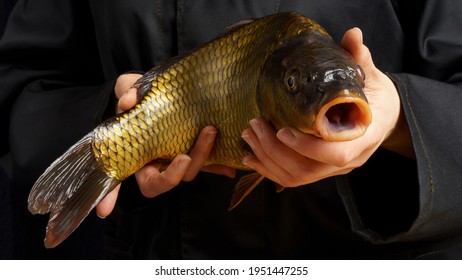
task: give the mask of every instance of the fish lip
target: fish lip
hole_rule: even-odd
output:
[[[349,94],[345,94],[335,98],[322,106],[315,118],[314,125],[315,134],[327,141],[337,142],[344,141],[350,141],[362,136],[366,131],[372,120],[372,114],[368,102],[363,98]]]

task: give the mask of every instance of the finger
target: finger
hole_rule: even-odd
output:
[[[353,55],[357,53],[363,44],[363,35],[361,29],[357,27],[356,27],[346,31],[340,43],[340,45]]]
[[[201,132],[194,146],[189,155],[192,159],[190,164],[183,178],[184,181],[189,181],[193,180],[204,165],[208,158],[211,152],[216,135],[218,131],[212,126],[206,126]]]
[[[296,187],[312,183],[331,176],[343,174],[349,172],[349,169],[342,169],[307,159],[305,163],[294,170],[286,173],[277,173],[272,169],[267,168],[266,165],[253,155],[244,157],[243,162],[250,166],[260,174],[284,187]]]
[[[166,169],[165,171],[161,172],[154,166],[150,164],[147,165],[135,173],[136,178],[141,191],[143,195],[149,198],[152,198],[169,190],[179,184],[183,177],[191,161],[190,157],[186,155],[177,155],[171,163]]]
[[[351,141],[341,142],[329,142],[319,138],[299,132],[295,129],[289,128],[283,128],[277,132],[277,138],[282,142],[298,153],[306,157],[325,164],[337,167],[344,167],[348,165],[358,165],[357,159],[361,159],[360,154],[368,151],[369,143],[363,143],[363,139],[367,139],[365,137],[356,139]]]
[[[253,149],[260,162],[255,162],[256,159],[248,158],[249,163],[254,165],[255,168],[260,174],[269,176],[269,178],[276,176],[282,185],[288,187],[297,186],[304,183],[319,180],[321,176],[327,172],[332,172],[333,169],[326,170],[327,165],[323,163],[308,157],[296,150],[285,144],[278,139],[274,130],[269,123],[261,119],[257,119],[250,122],[258,138],[258,144]],[[261,155],[257,154],[259,149],[258,145],[263,149],[271,160],[263,159]],[[261,167],[262,165],[267,169],[265,170]]]
[[[306,156],[278,141],[271,126],[263,120],[255,120],[261,124],[261,128],[255,127],[255,121],[251,125],[254,130],[248,129],[243,131],[243,137],[251,147],[256,156],[248,156],[243,159],[243,163],[253,168],[260,174],[285,187],[294,187],[315,182],[324,178],[347,173],[351,171],[354,167],[350,166],[340,167],[315,160]],[[316,140],[318,138],[303,134],[305,136]],[[258,138],[256,131],[260,131],[261,135]],[[331,143],[322,140],[318,139],[323,143]],[[325,154],[319,153],[321,159]],[[333,157],[337,156],[334,152]],[[309,146],[304,143],[304,146]],[[264,151],[271,151],[265,153]]]
[[[121,96],[118,103],[118,113],[128,110],[134,106],[136,104],[137,100],[137,89],[135,88],[131,88],[127,90],[126,93]]]
[[[96,212],[98,217],[102,218],[106,218],[113,210],[117,199],[121,184],[119,184],[100,201],[96,207]]]
[[[251,125],[253,130],[258,137],[258,141],[262,148],[274,162],[277,162],[277,164],[292,172],[299,166],[305,162],[305,157],[287,145],[280,141],[277,137],[276,131],[274,129],[268,122],[262,119],[258,118],[251,121]]]
[[[289,185],[286,185],[276,174],[276,173],[268,169],[256,156],[252,155],[247,155],[249,156],[245,156],[242,160],[243,165],[244,164],[253,170],[254,170],[264,177],[284,187],[289,187]]]
[[[253,129],[245,129],[242,134],[243,140],[250,146],[252,150],[255,155],[255,157],[250,156],[244,157],[242,163],[255,170],[262,175],[276,182],[286,186],[286,184],[282,183],[282,179],[291,177],[289,173],[275,161],[273,159],[265,150],[259,140],[258,137]],[[274,148],[268,150],[274,152]],[[258,130],[261,128],[256,128],[254,129]]]
[[[366,79],[368,76],[368,74],[373,74],[370,72],[376,69],[373,63],[371,54],[369,50],[363,43],[363,35],[361,29],[356,27],[349,30],[345,33],[341,41],[340,45],[348,51],[354,58],[356,63],[360,65],[363,69],[366,75]]]
[[[130,89],[133,85],[142,75],[138,74],[123,74],[118,77],[114,89],[117,99],[119,99],[126,93],[128,89]]]

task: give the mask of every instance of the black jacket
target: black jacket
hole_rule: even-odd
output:
[[[42,0],[17,2],[0,44],[0,99],[1,125],[7,133],[9,145],[1,146],[3,168],[9,172],[10,184],[2,184],[2,188],[9,187],[14,211],[12,222],[14,258],[176,258],[212,259],[219,258],[297,258],[312,259],[377,258],[462,258],[462,247],[458,246],[462,237],[462,131],[459,121],[462,117],[462,16],[462,1],[408,1],[403,0],[241,1],[180,0],[176,1],[117,0],[103,1]],[[44,250],[42,241],[47,217],[32,216],[27,211],[27,195],[34,181],[54,159],[111,113],[113,106],[113,89],[115,78],[126,71],[145,71],[168,58],[188,51],[224,32],[227,26],[242,20],[288,10],[298,11],[322,24],[338,43],[346,29],[357,26],[363,30],[365,43],[370,49],[376,66],[390,76],[398,88],[416,153],[416,160],[411,160],[380,148],[364,166],[346,175],[326,179],[311,185],[276,193],[269,180],[233,211],[226,210],[235,180],[203,173],[193,182],[184,184],[154,199],[143,199],[133,178],[124,183],[115,212],[103,222],[92,213],[70,238],[56,249]]]

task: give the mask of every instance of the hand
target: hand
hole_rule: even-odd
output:
[[[226,166],[214,165],[204,166],[213,146],[217,130],[211,126],[207,126],[202,130],[194,147],[189,155],[179,155],[175,157],[171,163],[167,166],[163,164],[149,163],[135,173],[135,176],[141,191],[144,196],[151,198],[170,190],[182,181],[190,181],[194,179],[199,171],[204,171],[217,174],[225,175],[231,177],[235,177],[235,169]],[[136,74],[124,74],[117,79],[115,87],[115,93],[118,100],[117,113],[128,110],[136,104],[137,89],[132,86],[142,75]],[[107,216],[113,211],[120,187],[120,183],[116,188],[105,197],[96,207],[97,215],[102,218]]]
[[[276,132],[267,122],[261,119],[255,119],[250,122],[251,128],[244,130],[242,137],[251,147],[254,152],[255,156],[248,156],[243,159],[243,163],[252,168],[264,176],[285,187],[296,187],[336,175],[345,174],[364,164],[381,145],[385,147],[408,156],[413,156],[413,150],[407,126],[404,119],[401,115],[401,104],[397,90],[392,81],[374,66],[371,55],[368,49],[362,42],[362,33],[357,27],[346,32],[342,40],[341,45],[352,54],[356,62],[363,68],[366,77],[365,84],[365,93],[368,99],[372,113],[372,122],[363,136],[351,141],[341,142],[329,142],[311,135],[303,134],[294,129],[287,127]]]

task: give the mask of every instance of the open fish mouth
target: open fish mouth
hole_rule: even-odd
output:
[[[315,120],[314,127],[316,133],[326,141],[348,141],[363,136],[372,119],[372,115],[367,101],[362,98],[349,95],[348,97],[344,95],[336,98],[330,101],[323,106],[318,113]]]

